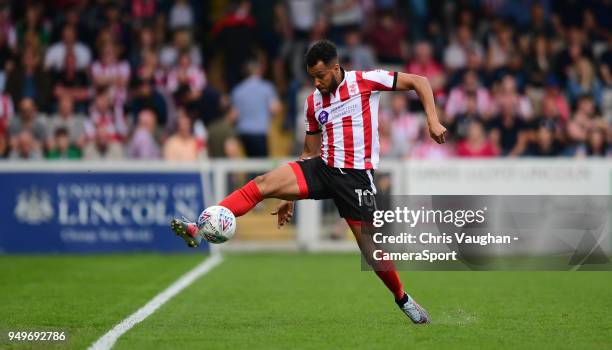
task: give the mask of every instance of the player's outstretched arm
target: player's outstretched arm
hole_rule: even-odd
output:
[[[446,129],[440,122],[438,118],[432,90],[428,80],[424,77],[418,75],[403,73],[399,72],[398,75],[396,85],[396,90],[402,91],[411,90],[415,90],[421,101],[425,109],[430,135],[434,140],[440,144],[445,142],[445,137]]]

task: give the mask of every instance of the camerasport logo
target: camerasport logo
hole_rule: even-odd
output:
[[[34,187],[32,188],[20,191],[16,199],[16,203],[14,211],[16,218],[21,222],[33,225],[44,223],[52,220],[54,212],[50,194],[47,192]]]

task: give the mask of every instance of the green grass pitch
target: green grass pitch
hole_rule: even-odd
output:
[[[223,263],[194,283],[120,338],[113,349],[341,349],[516,349],[612,349],[612,272],[400,272],[404,283],[419,303],[428,309],[433,321],[431,325],[415,326],[398,310],[388,292],[372,272],[360,272],[359,256],[352,254],[227,254]],[[202,255],[140,255],[85,256],[0,256],[0,330],[67,329],[70,341],[54,345],[31,343],[11,343],[0,339],[0,349],[84,349],[203,259]]]

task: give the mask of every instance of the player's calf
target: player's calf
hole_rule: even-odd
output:
[[[228,208],[236,217],[242,216],[252,209],[265,198],[275,198],[291,200],[299,199],[300,191],[295,175],[289,165],[284,165],[254,179],[222,200],[218,205]]]

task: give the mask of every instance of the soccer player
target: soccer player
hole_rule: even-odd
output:
[[[372,241],[365,233],[371,222],[372,214],[375,209],[376,188],[373,179],[374,171],[379,165],[378,105],[381,91],[397,91],[415,90],[423,104],[426,113],[430,136],[438,143],[444,143],[446,128],[438,121],[432,90],[426,78],[415,75],[380,70],[370,71],[346,71],[339,65],[336,46],[329,41],[324,40],[314,43],[308,50],[305,56],[308,74],[313,78],[316,89],[308,97],[304,105],[306,132],[303,151],[299,160],[280,167],[256,178],[232,193],[217,204],[227,208],[237,217],[244,215],[265,198],[276,198],[282,200],[274,213],[278,218],[278,227],[282,226],[292,218],[295,199],[333,199],[341,216],[349,225],[366,260],[393,295],[398,306],[414,323],[429,323],[429,316],[404,289],[394,265],[391,261],[375,262],[372,258]],[[174,231],[191,246],[198,246],[201,240],[195,223],[174,219],[171,225]]]

